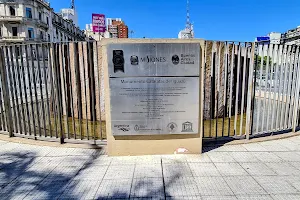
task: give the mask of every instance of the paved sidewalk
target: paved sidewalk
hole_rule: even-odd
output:
[[[224,199],[229,200],[233,199],[254,200],[282,199],[286,200],[291,199],[300,200],[300,136],[267,142],[227,146],[217,148],[205,149],[209,151],[201,155],[171,155],[127,157],[107,157],[104,150],[80,149],[74,148],[46,147],[0,141],[0,199],[114,199],[209,199]]]

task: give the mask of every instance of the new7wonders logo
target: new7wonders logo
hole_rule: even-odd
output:
[[[119,130],[123,131],[124,132],[128,132],[130,129],[129,125],[115,125],[113,126]]]

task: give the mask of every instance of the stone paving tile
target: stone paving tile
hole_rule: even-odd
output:
[[[300,162],[300,154],[298,154],[294,152],[276,152],[274,153],[285,161],[296,162]]]
[[[219,172],[214,164],[215,163],[189,163],[189,165],[193,175],[197,177],[200,176],[221,176],[220,172]]]
[[[241,167],[239,163],[215,163],[215,165],[218,170],[221,174],[221,175],[226,176],[235,176],[244,175],[248,175],[248,173],[242,168],[244,167]]]
[[[52,157],[67,156],[71,155],[72,153],[75,149],[73,148],[55,148],[53,147],[51,151],[47,154],[44,156],[50,157],[48,156]]]
[[[135,165],[118,165],[120,166],[114,165],[116,166],[110,166],[107,171],[104,177],[104,179],[114,179],[118,180],[123,179],[132,179],[135,167]]]
[[[122,165],[127,165],[127,164],[129,165],[136,164],[137,160],[137,157],[134,157],[131,156],[127,157],[113,157],[111,161],[111,165],[117,165],[115,166]]]
[[[282,147],[283,146],[291,151],[299,151],[300,149],[300,145],[287,139],[283,139],[279,141],[278,140],[278,145],[279,143]]]
[[[218,148],[216,148],[216,151],[219,152],[233,152],[231,151],[236,152],[242,152],[249,151],[241,145],[225,145],[223,146],[222,146]]]
[[[171,163],[186,163],[187,161],[186,157],[188,156],[185,155],[164,155],[160,158],[162,159],[162,163],[166,164]]]
[[[297,176],[287,176],[281,177],[281,178],[290,184],[300,192],[300,174]]]
[[[83,166],[87,161],[88,163],[88,161],[92,163],[93,159],[86,156],[81,156],[79,160],[78,157],[79,156],[67,156],[65,157],[64,158],[59,165],[62,166]]]
[[[139,197],[156,198],[160,199],[164,198],[164,192],[163,179],[161,178],[142,178],[140,179],[134,179],[131,187],[131,191],[130,198],[133,197]]]
[[[196,177],[195,180],[197,184],[199,191],[200,195],[203,196],[216,196],[233,195],[233,192],[222,177]]]
[[[263,147],[260,143],[250,143],[248,144],[242,144],[243,147],[250,152],[263,152],[267,151],[267,149]]]
[[[166,197],[166,200],[199,200],[203,199],[199,196],[195,195],[191,196],[182,196],[170,197]]]
[[[205,154],[197,155],[188,155],[186,158],[187,162],[192,163],[197,163],[201,162],[199,163],[206,162],[204,163],[208,162],[212,162],[207,153],[203,153]]]
[[[260,160],[260,162],[283,162],[283,159],[278,156],[272,152],[256,152],[252,154],[254,155],[254,156]]]
[[[101,156],[97,158],[92,160],[93,165],[110,165],[113,158],[111,157],[109,157],[106,155],[102,156]]]
[[[296,193],[298,192],[295,188],[281,177],[279,176],[254,176],[255,180],[269,193],[267,194],[281,194]]]
[[[129,198],[130,194],[132,179],[115,179],[111,180],[103,180],[100,185],[97,192],[96,191],[95,199],[103,199],[110,198],[112,199]]]
[[[265,163],[265,165],[266,165],[279,175],[299,175],[300,173],[300,171],[296,168],[287,162],[283,162],[285,163]]]
[[[259,162],[259,161],[254,155],[254,153],[250,152],[230,152],[230,154],[234,159],[235,160],[238,162]]]
[[[170,163],[168,164],[163,164],[163,176],[166,177],[182,177],[180,176],[188,177],[193,176],[192,172],[188,164],[189,163]]]
[[[150,164],[148,163],[155,164],[161,164],[162,160],[161,162],[161,156],[159,155],[147,155],[145,156],[136,156],[137,164]]]
[[[87,180],[89,181],[83,180],[74,180],[73,182],[72,180],[64,190],[63,194],[58,198],[61,199],[94,199],[96,193],[100,185],[101,181],[95,181]]]
[[[286,151],[290,151],[289,149],[277,143],[273,142],[274,143],[269,143],[269,140],[268,142],[264,142],[260,143],[267,151],[280,152]]]
[[[224,177],[224,179],[227,183],[234,193],[236,195],[249,195],[266,194],[266,192],[252,177],[248,176],[226,176],[228,177]]]
[[[236,200],[238,199],[234,196],[202,196],[202,198],[201,196],[202,200]]]
[[[234,160],[234,158],[227,152],[209,152],[207,153],[210,159],[214,162],[236,162],[236,160]]]
[[[69,152],[69,156],[91,156],[99,154],[103,154],[102,153],[103,150],[101,149],[88,149],[74,148],[73,151]]]
[[[299,200],[300,198],[300,194],[285,194],[283,195],[271,195],[271,197],[275,200]]]
[[[66,166],[64,167],[58,167],[53,170],[47,177],[47,180],[66,181],[67,181],[71,179],[78,173],[81,168],[81,166]]]
[[[241,166],[251,175],[276,175],[276,174],[273,170],[263,163],[240,163]]]
[[[68,181],[62,181],[50,180],[46,179],[38,185],[32,190],[28,194],[25,199],[27,200],[36,199],[57,199],[65,190],[69,183]]]
[[[134,178],[161,178],[162,176],[162,169],[161,164],[151,164],[145,165],[147,164],[143,164],[141,165],[136,165],[134,173]]]
[[[289,162],[290,166],[291,165],[299,170],[300,170],[300,162]]]
[[[194,178],[192,177],[171,177],[169,178],[165,178],[165,186],[166,196],[168,197],[172,197],[191,196],[199,196],[199,190],[197,186],[197,184]]]
[[[108,166],[104,166],[98,165],[96,166],[90,166],[86,168],[81,168],[79,172],[73,179],[76,180],[101,180],[103,179],[106,172],[107,172]]]
[[[237,196],[237,199],[240,200],[272,200],[272,197],[269,195],[243,195],[241,196]]]

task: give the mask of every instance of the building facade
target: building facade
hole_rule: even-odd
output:
[[[99,41],[103,38],[128,38],[128,27],[125,23],[121,18],[107,18],[106,21],[106,31],[103,33],[97,33],[93,32],[92,25],[93,24],[86,24],[85,34],[91,39],[93,39]]]
[[[300,45],[300,26],[296,27],[298,28],[291,29],[281,35],[281,43],[288,45]]]
[[[13,43],[36,42],[53,42],[70,41],[85,40],[85,36],[84,32],[74,25],[71,20],[65,20],[60,14],[56,14],[52,8],[51,8],[49,3],[43,0],[0,0],[0,43]]]

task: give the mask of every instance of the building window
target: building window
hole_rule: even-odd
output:
[[[2,28],[0,26],[0,37],[2,37]]]
[[[46,21],[49,26],[49,18],[47,16]]]
[[[15,8],[11,6],[9,7],[10,13],[11,16],[15,16],[16,15],[15,10]]]
[[[50,34],[48,34],[48,40],[50,43]]]
[[[34,29],[32,28],[28,28],[28,38],[33,39],[34,37]]]
[[[44,32],[40,31],[40,39],[43,39],[43,33]]]
[[[12,35],[14,36],[18,36],[18,31],[17,27],[12,27]]]
[[[40,11],[39,14],[39,20],[42,20],[42,15]]]
[[[26,8],[26,17],[32,19],[32,9],[30,8]]]

